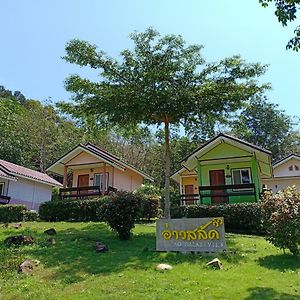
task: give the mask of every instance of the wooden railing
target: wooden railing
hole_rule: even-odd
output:
[[[88,186],[84,187],[79,187],[65,188],[61,188],[60,191],[60,197],[63,201],[63,199],[68,199],[72,198],[79,199],[91,197],[102,196],[102,188],[99,187],[101,186]],[[110,186],[109,185],[108,190],[105,191],[105,195],[106,195],[112,192],[116,192],[118,190],[117,189]]]
[[[202,203],[204,198],[210,198],[212,201],[214,198],[220,198],[224,197],[224,203],[229,203],[229,197],[238,196],[250,195],[254,196],[257,201],[256,197],[255,186],[253,182],[249,184],[224,185],[216,186],[198,186],[199,194],[187,194],[181,195],[181,205],[192,205]]]
[[[199,199],[199,194],[184,194],[182,195],[181,196],[181,205],[193,205],[198,203]]]
[[[2,195],[0,195],[0,205],[4,205],[9,203],[11,199],[11,197]]]
[[[199,191],[199,195],[200,201],[202,204],[204,198],[223,197],[225,198],[227,203],[229,203],[229,197],[236,196],[252,195],[255,196],[256,201],[255,183],[250,183],[248,184],[240,184],[230,185],[208,186],[200,186],[198,187]]]

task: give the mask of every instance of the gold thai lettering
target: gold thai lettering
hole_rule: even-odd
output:
[[[184,241],[186,238],[187,232],[182,230],[178,232],[180,233],[179,234],[182,238]]]
[[[164,239],[169,240],[171,239],[172,235],[171,231],[169,229],[168,231],[168,226],[169,226],[167,222],[165,225],[166,228],[163,232],[162,230],[162,235]]]
[[[172,236],[175,236],[175,239],[178,240],[179,236],[179,234],[177,230],[173,230],[172,232]]]
[[[206,230],[210,225],[217,227],[218,227],[223,224],[223,220],[220,218],[214,218],[205,224],[192,230],[169,230],[169,225],[168,223],[164,224],[166,229],[162,231],[162,237],[167,240],[170,240],[173,236],[177,241],[180,237],[183,240],[207,240],[220,239],[220,235],[218,231],[214,229]]]

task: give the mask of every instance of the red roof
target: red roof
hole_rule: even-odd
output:
[[[10,177],[19,176],[27,178],[32,180],[37,181],[55,186],[62,186],[59,182],[52,178],[48,175],[37,171],[26,168],[27,167],[20,166],[4,160],[0,160],[0,167],[2,167],[2,170],[0,170],[0,177],[3,172],[3,177]]]

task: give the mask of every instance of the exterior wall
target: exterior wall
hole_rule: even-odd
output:
[[[246,162],[235,162],[237,163],[232,162],[227,164],[227,163],[211,165],[208,165],[200,166],[201,170],[200,186],[209,186],[210,184],[209,172],[212,170],[224,170],[225,176],[225,185],[229,185],[233,184],[232,175],[232,170],[235,169],[250,169],[251,177],[251,181],[253,184],[254,180],[254,178],[258,176],[257,175],[253,169],[251,160]],[[243,195],[239,196],[229,196],[229,203],[255,202],[255,196],[253,195]],[[205,197],[204,199],[203,197],[203,203],[206,204],[211,204],[211,200],[209,197]],[[229,168],[226,167],[229,166]]]
[[[83,164],[94,163],[98,163],[99,161],[100,160],[96,157],[85,152],[82,152],[79,154],[69,161],[68,161],[67,165],[74,165]]]
[[[273,173],[274,173],[274,177],[285,177],[296,176],[300,176],[300,161],[296,159],[292,158],[280,165],[278,167],[274,168]],[[291,172],[289,169],[290,166],[293,166],[293,170]],[[299,166],[299,170],[295,170],[295,166]]]
[[[277,192],[289,186],[295,185],[299,190],[300,188],[300,163],[299,159],[291,158],[284,163],[275,168],[274,168],[273,172],[274,176],[272,179],[263,179],[262,182],[264,184],[270,189],[274,192]],[[288,167],[293,166],[293,170],[290,171]],[[299,170],[295,170],[295,166],[299,166]]]
[[[256,196],[252,195],[229,196],[228,203],[255,202],[260,190],[261,190],[260,177],[258,174],[257,162],[255,158],[252,153],[246,151],[229,144],[225,143],[220,143],[215,147],[211,150],[206,153],[202,156],[198,158],[198,174],[199,186],[209,186],[210,184],[209,172],[212,170],[224,170],[225,176],[225,184],[229,185],[233,184],[232,175],[232,169],[250,169],[251,177],[251,182],[255,184],[255,188]],[[202,201],[205,204],[211,204],[211,197],[204,197]],[[207,194],[211,192],[208,190]],[[216,160],[216,163],[212,163]]]
[[[140,175],[128,169],[124,171],[114,168],[110,166],[106,166],[106,171],[109,177],[109,186],[111,186],[118,189],[118,190],[133,191],[140,187],[143,182],[143,177]],[[94,174],[101,173],[105,172],[103,167],[97,167],[92,169],[93,170],[91,173],[91,168],[76,170],[73,171],[73,181],[72,186],[76,188],[78,181],[78,175],[89,174],[90,178],[89,185],[92,186],[94,185]]]
[[[25,204],[28,209],[34,210],[38,210],[41,203],[51,200],[52,192],[52,187],[48,185],[29,180],[21,178],[18,178],[18,181],[10,181],[8,187],[8,191],[7,196],[11,197],[10,204]]]
[[[129,168],[124,171],[120,170],[111,166],[107,164],[106,169],[107,174],[108,172],[109,180],[108,185],[118,189],[118,190],[133,191],[140,187],[143,182],[143,177],[135,172],[131,171]],[[100,173],[104,172],[103,162],[97,158],[85,152],[82,152],[67,163],[69,165],[95,164],[91,167],[84,169],[73,170],[73,176],[72,187],[77,187],[78,179],[78,175],[89,174],[90,179],[89,186],[94,186],[94,174]],[[99,164],[97,167],[97,162]]]
[[[194,194],[198,194],[198,176],[196,175],[197,176],[183,177],[182,178],[182,194],[185,194],[185,185],[193,185],[194,187]]]
[[[295,185],[299,191],[300,189],[300,177],[296,177],[298,178],[275,178],[268,180],[264,180],[263,178],[262,183],[264,184],[275,193],[289,186]]]

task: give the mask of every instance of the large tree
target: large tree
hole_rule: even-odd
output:
[[[264,148],[271,150],[273,159],[275,161],[291,153],[299,151],[299,143],[300,139],[299,132],[293,130],[295,124],[292,118],[283,111],[279,109],[277,104],[269,102],[265,97],[257,96],[243,108],[237,119],[232,122],[232,131],[234,135]]]
[[[299,10],[300,6],[300,0],[259,0],[263,7],[268,7],[269,3],[274,2],[276,8],[275,10],[275,14],[278,20],[283,26],[287,26],[288,22],[291,22],[295,20],[297,16],[297,10]],[[299,51],[300,49],[300,25],[299,25],[295,28],[294,33],[294,37],[291,38],[288,42],[286,46],[287,49],[292,49],[295,51]]]
[[[96,46],[88,42],[75,39],[69,42],[66,46],[65,60],[80,66],[88,66],[99,71],[99,81],[95,82],[77,75],[73,75],[66,80],[66,89],[74,94],[75,104],[64,105],[66,110],[84,118],[91,116],[103,125],[110,124],[118,124],[125,127],[129,124],[162,125],[164,130],[165,146],[165,217],[170,217],[169,193],[170,179],[170,126],[181,124],[186,125],[204,116],[208,113],[212,115],[220,115],[239,108],[242,103],[257,93],[262,91],[266,86],[259,86],[254,79],[265,72],[266,67],[259,64],[247,64],[238,56],[228,58],[216,63],[205,64],[200,52],[202,45],[187,45],[181,36],[173,35],[160,36],[158,32],[150,28],[141,33],[136,32],[130,35],[134,43],[134,49],[121,51],[120,59],[115,59],[108,56],[102,51],[98,51]]]

